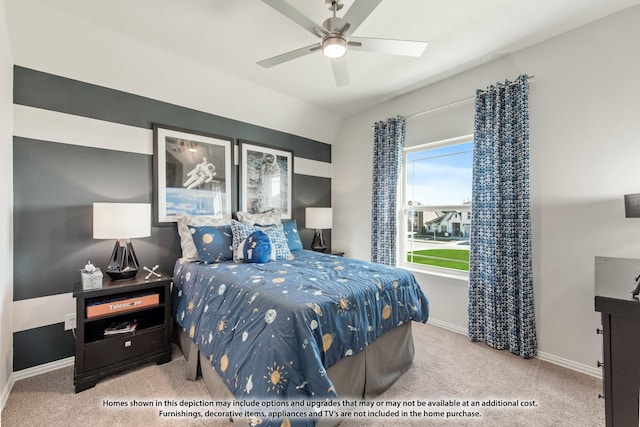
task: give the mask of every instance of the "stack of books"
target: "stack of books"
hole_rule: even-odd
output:
[[[126,333],[135,331],[137,324],[137,320],[125,320],[113,322],[109,327],[104,330],[104,335],[110,335]]]

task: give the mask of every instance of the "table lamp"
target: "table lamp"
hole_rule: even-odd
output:
[[[312,228],[316,230],[311,246],[311,249],[315,251],[323,251],[327,249],[327,247],[322,233],[322,229],[332,229],[332,208],[307,207],[305,210],[305,224],[306,228]]]
[[[139,264],[131,243],[129,239],[151,236],[151,205],[144,203],[93,203],[93,239],[116,239],[116,243],[105,273],[113,280],[129,279],[135,277],[139,268]]]

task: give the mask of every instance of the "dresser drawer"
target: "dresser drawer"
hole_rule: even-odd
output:
[[[84,367],[85,371],[101,368],[116,363],[165,348],[165,329],[163,324],[159,326],[138,331],[134,334],[128,334],[117,335],[98,341],[86,344],[84,354]]]

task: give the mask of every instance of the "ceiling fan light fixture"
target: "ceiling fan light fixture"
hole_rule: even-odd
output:
[[[324,55],[332,59],[336,59],[341,57],[345,55],[347,51],[347,41],[342,37],[338,36],[326,37],[322,42],[322,50]]]

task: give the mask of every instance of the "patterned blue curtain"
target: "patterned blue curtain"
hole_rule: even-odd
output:
[[[371,242],[371,261],[392,266],[396,264],[397,216],[397,196],[398,184],[401,173],[402,159],[405,137],[405,119],[399,116],[395,118],[390,118],[385,122],[376,122],[374,126],[374,145],[372,199]]]
[[[492,86],[476,93],[473,165],[471,243],[470,247],[469,320],[468,331],[471,341],[483,341],[496,349],[509,349],[512,353],[528,358],[535,356],[537,351],[532,278],[529,185],[528,77],[522,74],[516,81]]]

